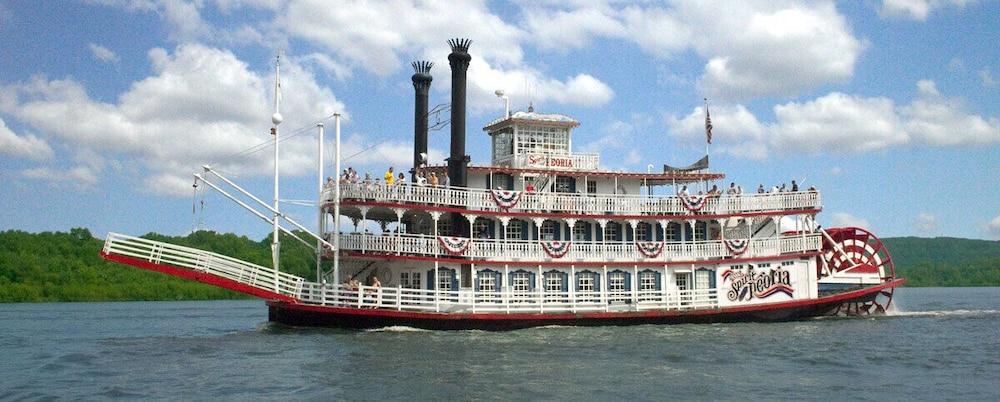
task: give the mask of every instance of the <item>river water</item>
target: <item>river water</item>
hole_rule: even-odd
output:
[[[266,305],[259,301],[0,304],[0,399],[140,399],[144,400],[343,399],[557,399],[608,400],[739,399],[1000,400],[1000,288],[897,289],[895,309],[890,316],[874,318],[824,318],[790,323],[653,326],[587,328],[551,327],[496,333],[477,331],[436,332],[393,328],[362,332],[332,329],[290,328],[267,323]]]

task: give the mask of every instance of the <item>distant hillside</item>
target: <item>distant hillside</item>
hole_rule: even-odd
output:
[[[107,262],[98,257],[103,241],[94,237],[87,229],[76,228],[66,232],[29,233],[21,231],[0,231],[0,302],[147,300],[191,300],[240,298],[245,296],[214,287]],[[906,237],[884,239],[896,263],[898,274],[909,279],[909,286],[1000,286],[1000,241],[990,241],[947,238],[930,239]],[[147,238],[209,250],[267,266],[270,262],[269,249],[270,237],[255,241],[243,236],[201,231],[182,237],[165,236],[153,233],[147,234]],[[299,276],[312,277],[315,263],[310,249],[285,238],[282,249],[283,265]]]
[[[901,237],[899,238],[887,238],[883,240],[890,252],[896,265],[897,275],[908,278],[908,286],[1000,286],[1000,241],[976,240],[944,237],[932,238]]]
[[[219,288],[105,261],[98,256],[104,241],[93,237],[87,229],[76,228],[68,232],[45,232],[33,234],[21,231],[0,231],[0,302],[108,301],[119,300],[198,300],[244,298],[244,295]],[[258,242],[243,236],[202,231],[183,237],[172,237],[150,233],[143,237],[205,249],[264,265],[270,265],[270,236]],[[309,249],[293,241],[284,241],[282,249],[282,259],[286,267],[296,267],[300,270],[294,274],[305,275],[314,272],[315,262]]]

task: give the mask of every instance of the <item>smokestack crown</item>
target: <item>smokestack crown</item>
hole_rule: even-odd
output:
[[[467,53],[472,41],[469,39],[454,38],[456,39],[450,39],[446,42],[451,46],[452,52],[457,53]]]
[[[430,71],[433,66],[433,62],[427,61],[413,61],[411,64],[415,72],[411,78],[413,84],[416,89],[424,89],[429,88],[432,78]]]

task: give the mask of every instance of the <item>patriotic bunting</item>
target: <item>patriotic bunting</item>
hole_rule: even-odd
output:
[[[512,208],[517,204],[522,192],[509,190],[491,190],[491,194],[492,198],[498,207],[504,210]]]
[[[552,258],[560,258],[566,255],[570,250],[571,242],[557,241],[539,241],[544,251]]]
[[[638,249],[645,257],[650,258],[656,258],[662,252],[663,248],[663,242],[635,242]]]
[[[683,195],[679,196],[685,208],[692,212],[696,212],[700,210],[705,206],[708,199],[706,195],[700,194],[692,194],[690,195]]]
[[[726,247],[733,256],[737,256],[743,254],[747,250],[750,243],[750,239],[726,239],[723,241]]]
[[[441,246],[448,254],[455,255],[462,255],[468,248],[471,244],[471,239],[465,238],[446,236],[438,236],[438,241]]]

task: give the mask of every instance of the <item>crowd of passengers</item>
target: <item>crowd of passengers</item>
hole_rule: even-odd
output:
[[[363,184],[370,187],[379,186],[401,186],[409,184],[404,173],[400,172],[397,175],[394,171],[394,167],[390,166],[382,177],[376,177],[373,179],[371,173],[365,173],[362,179],[356,170],[350,167],[342,171],[336,182],[343,184]],[[422,186],[449,187],[447,175],[438,176],[436,172],[426,173],[423,169],[419,169],[415,172],[411,173],[412,182],[416,185]],[[327,177],[326,186],[329,187],[336,183],[332,177]]]
[[[343,184],[363,184],[370,189],[379,186],[404,186],[409,184],[403,172],[396,173],[391,165],[381,178],[377,177],[373,179],[371,173],[365,173],[363,180],[352,166],[343,170],[336,182]],[[449,187],[448,176],[443,174],[439,177],[436,172],[426,173],[423,168],[411,173],[411,178],[416,186]],[[724,191],[714,184],[708,192],[699,189],[698,195],[718,196],[725,195],[742,195],[744,191],[742,186],[731,182],[728,189]],[[790,187],[784,183],[772,186],[768,191],[763,184],[759,184],[756,194],[773,194],[799,191],[799,184],[793,179]],[[677,196],[689,196],[690,192],[685,184],[677,190]],[[529,181],[525,186],[525,192],[535,192],[535,186]],[[328,177],[326,183],[327,187],[333,186],[335,182],[333,177]],[[810,187],[807,191],[816,192],[815,187]],[[619,188],[624,194],[624,188]]]
[[[800,192],[798,183],[793,179],[789,188],[784,182],[779,185],[772,186],[770,190],[766,190],[764,184],[759,184],[756,194],[773,194],[789,192]],[[696,193],[699,195],[717,196],[726,195],[743,195],[743,188],[731,181],[729,188],[723,192],[717,185],[713,185],[711,189],[706,193],[700,190]],[[677,191],[677,196],[689,196],[690,194],[686,184]],[[815,187],[811,187],[807,190],[811,192],[816,192]]]

